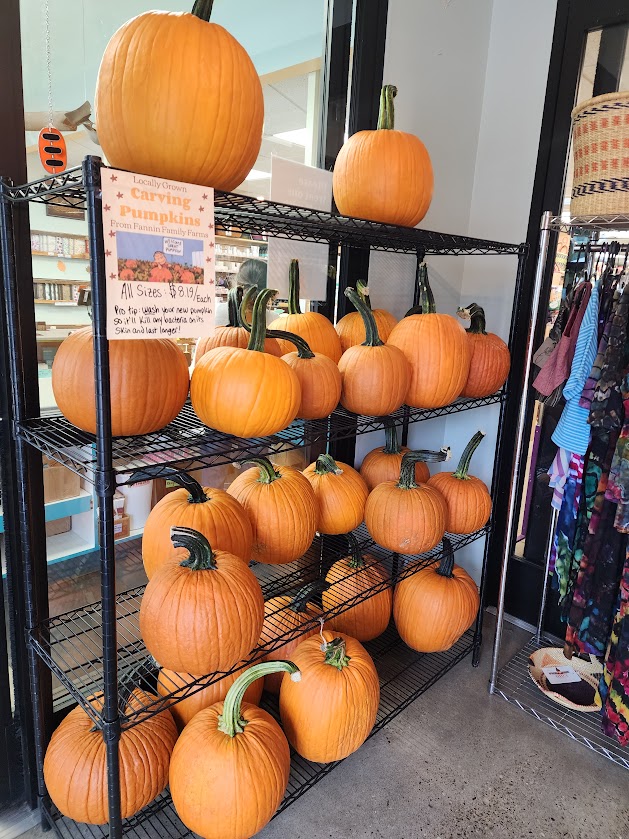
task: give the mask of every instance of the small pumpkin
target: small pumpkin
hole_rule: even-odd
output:
[[[144,340],[117,340],[109,342],[110,384],[112,429],[113,436],[131,436],[145,434],[161,429],[175,418],[182,408],[188,395],[189,381],[188,365],[185,355],[174,341],[166,339],[148,339]],[[59,346],[52,365],[52,388],[58,407],[69,422],[88,433],[96,434],[93,337],[92,327],[84,327],[70,334]]]
[[[289,273],[289,284],[288,313],[277,318],[269,325],[269,330],[279,330],[294,333],[305,340],[312,352],[326,355],[335,363],[339,362],[341,355],[341,347],[340,340],[332,323],[322,313],[312,312],[302,313],[300,307],[299,263],[297,259],[293,259],[290,264]],[[293,348],[290,342],[279,340],[280,346],[283,355],[291,352]]]
[[[410,449],[404,446],[400,446],[395,422],[392,417],[384,417],[383,422],[385,429],[385,446],[371,450],[364,458],[359,471],[370,491],[377,485],[386,481],[396,481],[399,477],[402,458]],[[415,483],[426,483],[430,477],[430,472],[425,462],[418,460],[415,465]]]
[[[358,749],[368,737],[375,723],[380,694],[378,674],[372,659],[360,642],[346,635],[325,631],[323,645],[320,636],[314,636],[301,643],[293,653],[293,662],[300,669],[301,677],[299,683],[284,678],[280,691],[280,718],[289,743],[303,758],[318,763],[327,763],[343,759]]]
[[[96,825],[107,824],[109,816],[106,745],[102,731],[94,728],[93,720],[81,706],[76,706],[63,720],[53,734],[47,748],[43,766],[44,781],[50,798],[63,815],[78,822]],[[158,698],[137,688],[126,699],[126,706],[139,713],[137,724],[122,730],[119,743],[119,756],[121,812],[123,818],[129,818],[155,799],[167,785],[169,762],[177,737],[177,728],[168,709],[154,715],[143,714],[140,710]],[[104,698],[100,695],[88,700],[101,713]]]
[[[511,360],[507,344],[498,336],[493,333],[486,333],[485,311],[475,303],[463,308],[459,308],[457,313],[461,319],[471,319],[471,325],[466,331],[471,353],[470,368],[467,381],[462,392],[463,397],[480,398],[493,394],[503,386],[509,373]]]
[[[367,336],[364,343],[350,347],[343,354],[339,362],[339,368],[342,380],[341,403],[346,409],[357,414],[375,416],[389,414],[401,407],[409,387],[410,375],[410,367],[402,351],[396,347],[384,344],[379,335],[372,311],[363,302],[353,288],[347,288],[344,293],[352,302],[363,319]]]
[[[345,142],[336,159],[333,176],[333,193],[335,202],[341,214],[384,223],[413,227],[421,221],[428,210],[432,199],[434,179],[430,157],[423,143],[416,136],[394,129],[394,98],[397,94],[397,87],[385,84],[381,92],[377,129],[358,131]]]
[[[446,530],[447,505],[440,492],[428,484],[417,484],[414,478],[415,463],[419,460],[433,462],[444,461],[448,455],[444,452],[420,451],[407,452],[403,457],[398,482],[388,481],[377,485],[370,493],[365,506],[365,524],[375,542],[386,549],[405,555],[414,555],[430,550],[440,542]]]
[[[246,562],[250,561],[253,538],[253,530],[247,513],[235,498],[223,490],[210,487],[203,487],[189,474],[175,470],[165,469],[161,474],[180,487],[164,496],[151,510],[145,524],[142,539],[142,558],[147,577],[151,578],[157,569],[169,559],[171,553],[170,544],[170,534],[172,526],[186,526],[201,533],[217,548],[236,555]]]
[[[309,465],[303,472],[313,488],[317,503],[317,532],[328,535],[339,535],[355,529],[363,520],[365,504],[368,493],[367,486],[360,474],[350,466],[340,461],[336,462],[330,454],[323,454],[318,457],[316,462]]]
[[[177,813],[188,829],[206,839],[248,839],[258,833],[270,820],[280,804],[287,788],[290,768],[290,753],[286,738],[277,722],[264,710],[243,702],[243,696],[253,681],[274,672],[288,672],[292,679],[299,679],[299,671],[291,662],[269,662],[255,665],[244,672],[230,688],[224,701],[199,712],[183,730],[173,752],[170,765],[170,792]]]
[[[264,616],[264,602],[260,586],[254,574],[240,558],[224,551],[213,551],[207,538],[190,528],[173,527],[172,541],[175,548],[171,559],[156,571],[146,587],[140,607],[140,631],[147,649],[163,668],[200,677],[218,671],[228,671],[255,647],[259,638]]]
[[[443,542],[443,555],[440,561],[423,568],[399,582],[395,590],[393,612],[396,627],[403,641],[414,650],[427,653],[449,650],[475,621],[480,603],[479,594],[476,584],[466,571],[455,564],[451,543],[444,537]]]
[[[338,321],[335,327],[341,342],[341,347],[343,354],[349,347],[364,343],[366,339],[366,331],[363,319],[358,311],[348,313]],[[383,309],[372,309],[368,285],[359,280],[356,284],[356,292],[366,307],[370,309],[376,324],[377,331],[382,341],[386,342],[391,331],[398,321],[391,313]]]
[[[338,560],[332,565],[325,578],[330,587],[323,592],[322,599],[323,608],[326,612],[347,602],[360,601],[348,609],[330,618],[328,624],[332,630],[346,634],[360,641],[369,641],[381,635],[387,627],[391,618],[392,604],[391,582],[388,573],[375,557],[362,553],[356,537],[350,532],[347,537],[351,554]]]
[[[267,334],[294,344],[297,348],[296,352],[290,352],[282,356],[283,361],[288,364],[295,373],[299,381],[301,389],[301,402],[297,415],[300,419],[321,419],[328,416],[337,407],[341,393],[341,376],[338,366],[327,356],[320,353],[313,353],[307,343],[297,335],[279,330],[268,330]]]
[[[195,357],[195,364],[208,351],[217,347],[224,346],[238,347],[243,349],[247,348],[249,340],[249,332],[241,322],[241,303],[243,310],[247,307],[252,297],[256,295],[257,291],[256,287],[250,287],[244,297],[240,286],[236,286],[228,291],[228,325],[216,327],[213,335],[199,339],[196,346]],[[277,356],[281,355],[280,347],[275,339],[267,337],[264,343],[264,352]]]
[[[255,561],[276,565],[288,563],[301,557],[311,545],[315,535],[317,522],[315,494],[309,482],[300,471],[289,466],[275,466],[264,456],[246,461],[256,465],[237,476],[227,490],[247,512],[253,529],[253,541],[251,557]]]
[[[489,492],[483,481],[468,474],[471,458],[484,436],[483,432],[478,431],[473,436],[464,450],[455,472],[440,472],[430,478],[428,485],[439,491],[445,500],[447,508],[446,523],[447,532],[455,534],[468,534],[477,531],[487,523],[491,514],[492,504]]]
[[[206,353],[195,366],[192,376],[190,393],[193,408],[203,423],[220,431],[246,438],[271,435],[287,427],[296,417],[301,401],[301,391],[298,378],[292,369],[281,359],[264,352],[266,303],[276,294],[273,290],[266,289],[259,293],[254,304],[251,335],[247,349],[221,346]]]
[[[434,298],[429,286],[426,266],[423,264],[420,291],[421,314],[412,314],[402,319],[393,329],[388,340],[388,345],[397,347],[403,352],[411,367],[411,377],[406,399],[408,405],[419,408],[435,408],[447,405],[460,395],[468,378],[470,363],[470,351],[468,339],[464,329],[453,316],[436,313]]]

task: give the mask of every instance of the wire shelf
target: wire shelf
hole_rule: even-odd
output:
[[[590,228],[594,230],[604,230],[629,229],[629,215],[623,214],[617,214],[613,215],[577,216],[566,219],[561,216],[555,216],[550,219],[550,229],[557,231],[570,233],[576,228]]]
[[[332,441],[338,441],[382,429],[382,418],[356,416],[339,407],[328,418],[312,421],[297,420],[286,429],[270,437],[243,439],[216,431],[203,425],[188,402],[174,421],[160,431],[143,436],[114,438],[112,442],[114,467],[119,485],[127,483],[132,477],[146,479],[161,477],[167,467],[188,471],[245,460],[249,457],[272,454]],[[95,482],[96,462],[95,436],[76,428],[61,415],[55,414],[28,420],[16,426],[17,434],[31,445],[91,483]],[[401,408],[393,415],[396,426],[401,427],[405,421],[418,422],[500,402],[507,397],[502,391],[488,397],[475,399],[461,398],[449,405],[436,409]]]
[[[601,714],[593,712],[581,712],[565,708],[546,696],[537,686],[529,674],[529,656],[542,647],[557,647],[557,642],[544,636],[538,644],[534,635],[527,644],[499,673],[496,691],[501,697],[537,719],[626,769],[629,769],[629,749],[621,747],[615,740],[602,733],[601,726]]]
[[[30,643],[69,695],[84,708],[98,727],[102,726],[102,714],[88,699],[103,691],[103,676],[101,603],[97,602],[50,619],[31,631]],[[154,695],[158,666],[146,650],[139,631],[139,611],[144,585],[120,594],[117,598],[118,677],[120,686],[140,687],[153,695],[145,704],[129,709],[122,705],[120,711],[123,727],[129,727],[223,678],[227,673],[221,672],[196,679],[184,688],[173,684],[170,694],[158,698]],[[362,551],[369,554],[366,565],[378,564],[387,571],[388,578],[356,594],[353,590],[353,574],[331,584],[327,590],[331,605],[323,614],[327,621],[388,588],[390,580],[396,583],[443,556],[441,544],[423,555],[406,557],[391,553],[374,544],[363,525],[355,533]],[[305,556],[295,562],[280,566],[257,564],[252,566],[261,584],[265,600],[295,591],[310,581],[323,579],[334,562],[348,553],[346,538],[318,536]],[[267,626],[258,645],[243,664],[227,671],[231,673],[262,658],[268,653],[318,627],[320,621],[314,616],[299,629],[285,630],[280,606],[276,606],[267,616]],[[481,538],[489,532],[490,524],[468,536],[449,536],[455,551]],[[57,707],[67,706],[66,694],[57,691],[55,697]]]
[[[470,653],[473,646],[473,634],[470,630],[448,651],[435,654],[416,653],[404,645],[391,625],[382,636],[365,645],[373,657],[379,674],[381,694],[377,718],[370,737],[377,733],[453,667]],[[133,818],[123,821],[124,835],[144,839],[181,839],[194,836],[178,818],[167,790]],[[286,794],[276,814],[280,814],[343,761],[327,764],[311,763],[293,752],[291,756],[291,771]],[[108,828],[79,824],[61,816],[53,806],[47,813],[50,823],[62,839],[105,839],[108,835]],[[276,700],[265,693],[262,706],[278,719]]]

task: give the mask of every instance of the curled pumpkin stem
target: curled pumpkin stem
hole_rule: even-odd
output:
[[[268,337],[287,341],[294,344],[297,350],[298,358],[311,359],[315,357],[315,353],[311,349],[307,342],[299,336],[290,332],[282,330],[270,330],[266,329],[266,336]]]
[[[216,562],[214,553],[207,538],[202,534],[191,528],[180,526],[173,526],[170,531],[171,535],[171,540],[175,548],[186,548],[189,552],[189,557],[180,563],[181,567],[186,567],[193,571],[208,570],[216,570],[218,566]]]
[[[419,486],[415,481],[415,464],[418,462],[442,462],[448,460],[450,455],[449,449],[443,449],[439,451],[419,450],[406,452],[402,459],[400,473],[400,477],[397,486],[402,489],[406,490],[415,488]]]
[[[312,601],[314,597],[329,588],[329,583],[322,579],[318,579],[306,584],[297,591],[292,600],[290,606],[291,610],[298,613],[302,613],[306,612],[308,603]]]
[[[362,280],[357,280],[356,285],[356,291],[359,296],[366,307],[370,309],[372,308],[371,304],[369,288],[367,284]]]
[[[402,450],[398,440],[397,427],[394,420],[391,416],[381,418],[385,429],[385,445],[383,448],[383,453],[389,455],[400,454]]]
[[[385,343],[380,338],[376,322],[370,307],[367,306],[359,294],[353,288],[347,287],[344,293],[355,307],[361,316],[365,327],[366,339],[363,343],[363,346],[381,346]]]
[[[247,349],[253,351],[264,352],[264,345],[266,334],[266,310],[268,302],[277,294],[277,291],[272,289],[265,289],[257,295],[253,308],[251,330],[250,338],[248,344]]]
[[[275,673],[284,672],[289,673],[293,681],[300,681],[301,675],[296,665],[289,661],[271,661],[257,664],[249,668],[240,675],[231,686],[225,698],[223,705],[223,711],[218,720],[218,729],[230,737],[243,733],[247,721],[242,717],[242,702],[245,694],[250,685],[259,678]]]
[[[315,469],[315,473],[319,475],[330,474],[342,474],[343,470],[339,468],[332,456],[329,454],[320,454],[317,459]]]
[[[458,307],[457,314],[462,320],[471,320],[470,326],[466,331],[473,334],[481,334],[486,335],[486,322],[485,313],[482,307],[478,306],[475,302],[465,307]]]
[[[442,540],[443,553],[440,563],[437,569],[437,573],[442,576],[451,578],[453,576],[454,558],[454,553],[452,544],[448,538],[444,536]]]
[[[346,535],[348,546],[351,556],[348,563],[352,569],[362,569],[365,565],[365,561],[358,542],[355,535],[351,532]]]
[[[259,476],[257,480],[259,483],[269,484],[278,479],[281,479],[281,474],[275,467],[268,458],[262,456],[249,458],[241,463],[249,463],[253,464],[259,468]]]
[[[235,286],[228,291],[228,326],[233,328],[240,326],[240,308],[243,296],[243,290],[241,286]]]
[[[246,329],[250,334],[251,330],[251,325],[247,319],[247,312],[258,293],[258,289],[257,286],[251,286],[242,294],[238,312],[238,325]]]
[[[471,438],[463,452],[456,470],[454,473],[454,477],[463,480],[469,479],[468,472],[472,456],[482,441],[485,436],[483,432],[479,430]]]

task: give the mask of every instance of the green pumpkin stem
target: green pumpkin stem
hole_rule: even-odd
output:
[[[454,558],[454,554],[451,542],[445,535],[442,540],[443,551],[441,560],[436,572],[441,576],[450,578],[453,576]]]
[[[299,358],[310,359],[314,358],[315,356],[307,342],[299,336],[290,332],[282,330],[267,330],[266,333],[267,337],[274,338],[287,341],[295,345],[297,352]]]
[[[208,22],[210,21],[214,0],[195,0],[192,10],[192,14],[205,21]]]
[[[362,301],[368,309],[372,309],[370,298],[369,289],[368,285],[362,280],[357,280],[356,285],[356,291]]]
[[[325,642],[322,646],[322,650],[325,654],[324,659],[325,663],[334,667],[340,671],[349,665],[350,657],[346,655],[346,643],[344,639],[338,637],[329,642]]]
[[[384,344],[379,335],[377,325],[371,309],[365,303],[353,288],[347,287],[344,294],[353,304],[361,316],[365,327],[366,339],[362,345],[371,347],[380,346]]]
[[[257,480],[259,483],[269,484],[278,479],[281,479],[281,475],[276,469],[268,458],[262,456],[259,457],[246,458],[248,459],[242,463],[250,463],[259,467],[259,476]]]
[[[433,293],[429,283],[427,268],[426,263],[421,263],[418,269],[420,296],[419,304],[423,314],[436,313],[436,307]]]
[[[324,591],[331,585],[322,579],[317,579],[299,588],[293,597],[290,604],[290,609],[295,612],[300,613],[306,612],[308,603],[312,600],[315,595]]]
[[[250,334],[251,330],[251,325],[247,319],[247,311],[252,302],[258,294],[258,290],[257,286],[251,286],[243,293],[238,312],[238,325],[246,329]]]
[[[415,481],[415,464],[418,462],[441,462],[447,460],[449,456],[449,450],[442,449],[439,452],[426,450],[420,450],[410,451],[404,454],[401,464],[400,477],[397,486],[402,489],[409,490],[417,487],[418,485]]]
[[[473,303],[465,307],[457,309],[457,315],[464,320],[471,320],[470,327],[465,330],[469,333],[486,335],[486,322],[484,309],[475,303]]]
[[[233,328],[240,327],[240,307],[243,294],[242,287],[236,286],[229,290],[228,295],[228,326]]]
[[[266,311],[268,302],[277,294],[276,290],[270,289],[263,289],[257,296],[253,308],[251,330],[250,338],[248,344],[247,349],[253,351],[264,352],[266,332]]]
[[[192,476],[185,472],[174,470],[168,471],[164,470],[162,475],[166,480],[171,481],[180,487],[188,491],[189,495],[188,502],[195,504],[202,504],[207,502],[208,500],[203,488]]]
[[[394,130],[394,99],[397,94],[397,88],[393,85],[386,85],[381,88],[379,111],[377,129]]]
[[[462,480],[466,480],[469,478],[468,473],[469,466],[473,454],[485,436],[482,431],[477,431],[470,440],[464,450],[456,470],[454,473],[454,477]]]
[[[243,733],[247,722],[242,715],[242,704],[245,693],[251,684],[258,679],[274,673],[285,672],[290,674],[293,681],[300,681],[301,675],[296,665],[289,661],[274,661],[256,664],[244,671],[234,682],[230,688],[224,700],[222,713],[218,719],[218,730],[230,737]]]
[[[354,534],[350,532],[346,536],[348,543],[348,547],[351,554],[348,564],[353,569],[362,569],[365,565],[364,558],[360,549],[359,543]]]
[[[289,286],[288,309],[288,313],[292,315],[297,314],[302,314],[300,307],[300,286],[299,263],[298,259],[292,259],[290,263],[289,272]]]
[[[383,448],[383,453],[388,455],[399,454],[401,453],[401,445],[400,447],[397,431],[397,427],[392,417],[388,416],[382,419],[385,430],[385,445]]]
[[[315,473],[319,475],[330,474],[342,474],[342,470],[338,466],[333,458],[330,454],[320,454],[317,459],[315,469]]]
[[[217,570],[217,566],[214,553],[207,538],[202,534],[191,528],[180,526],[173,526],[170,531],[171,535],[171,540],[175,548],[186,548],[189,552],[189,557],[180,563],[181,567],[186,567],[193,571],[208,570]]]

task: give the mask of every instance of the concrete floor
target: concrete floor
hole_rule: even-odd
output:
[[[625,839],[629,836],[629,773],[500,699],[486,694],[493,630],[488,625],[481,666],[474,670],[466,660],[455,668],[356,753],[313,788],[259,834],[260,839],[342,839],[346,837],[368,837],[392,839],[527,839],[534,836],[544,839]],[[506,660],[529,639],[527,633],[506,624],[504,651]],[[40,839],[44,834],[35,829],[24,835],[24,839]]]

